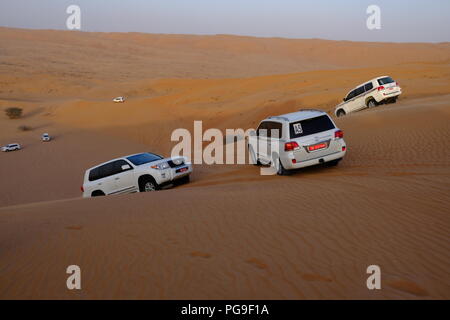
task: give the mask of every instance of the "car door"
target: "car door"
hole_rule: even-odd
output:
[[[365,102],[364,94],[365,92],[364,86],[365,85],[361,86],[356,89],[355,89],[354,108],[355,111],[362,109],[366,107]]]
[[[91,173],[89,179],[92,183],[92,191],[99,190],[103,191],[106,194],[111,194],[115,189],[115,182],[113,177],[114,169],[113,162],[109,162],[91,170]]]
[[[114,187],[113,194],[125,193],[137,191],[137,183],[135,183],[133,168],[130,163],[125,160],[121,159],[122,160],[117,160],[113,162],[113,172],[112,179],[113,177]]]

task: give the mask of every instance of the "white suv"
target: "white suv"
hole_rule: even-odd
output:
[[[192,165],[186,161],[185,157],[169,158],[164,158],[158,155],[151,153],[140,153],[119,158],[109,161],[89,169],[85,172],[84,181],[81,191],[83,192],[83,197],[90,197],[117,194],[154,191],[159,189],[163,185],[172,182],[181,183],[185,183],[189,182],[189,176],[192,172]]]
[[[335,109],[335,115],[338,117],[369,107],[374,107],[380,104],[389,103],[395,103],[402,92],[400,86],[390,76],[383,76],[371,80],[352,89],[343,100]]]
[[[2,147],[1,150],[4,152],[20,150],[21,148],[20,144],[16,143],[12,143],[14,144],[7,144],[7,145]]]
[[[323,111],[309,109],[283,115],[270,117],[262,121],[256,131],[250,133],[248,146],[251,160],[254,164],[261,164],[265,165],[272,164],[277,174],[282,175],[286,174],[291,170],[323,163],[327,163],[331,165],[336,165],[346,155],[346,144],[343,138],[343,131],[336,127],[331,118]]]

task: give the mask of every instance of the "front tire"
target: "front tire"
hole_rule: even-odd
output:
[[[140,192],[149,192],[156,191],[160,188],[159,187],[155,180],[147,177],[148,178],[144,178],[140,184]]]

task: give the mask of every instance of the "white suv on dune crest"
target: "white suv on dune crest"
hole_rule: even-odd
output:
[[[369,107],[374,107],[380,104],[389,103],[395,103],[402,92],[400,86],[390,76],[383,76],[371,80],[358,86],[350,91],[340,104],[335,109],[335,115],[338,117]]]
[[[152,153],[141,153],[115,159],[104,163],[87,170],[84,177],[84,182],[81,188],[84,197],[90,197],[137,192],[146,192],[158,190],[162,186],[171,182],[176,183],[185,183],[189,182],[189,176],[192,172],[192,165],[186,161],[185,157],[165,158]]]
[[[343,138],[343,131],[336,127],[334,123],[327,113],[319,110],[313,110],[309,109],[296,112],[267,118],[261,122],[257,130],[250,133],[248,147],[252,163],[265,165],[273,164],[277,174],[282,175],[289,173],[289,170],[325,163],[336,166],[346,153],[346,144]]]

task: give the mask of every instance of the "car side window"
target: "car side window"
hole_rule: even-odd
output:
[[[364,88],[366,92],[372,90],[373,88],[373,83],[371,82],[366,84],[365,84]]]
[[[116,174],[127,171],[132,170],[132,168],[130,164],[127,161],[123,160],[118,160],[114,162],[113,163],[113,174]],[[129,168],[124,170],[123,171],[122,166],[127,165],[129,166]]]
[[[282,128],[282,124],[278,122],[269,122],[268,132],[268,136],[270,137],[277,138],[281,138]]]
[[[267,129],[267,122],[262,122],[259,126],[257,130],[257,134],[258,136],[262,136],[267,137],[268,134]]]
[[[356,90],[352,90],[348,95],[345,100],[346,101],[353,99],[355,96]]]
[[[362,87],[358,87],[355,91],[355,97],[361,95],[363,92],[364,94],[364,86],[360,86]]]

